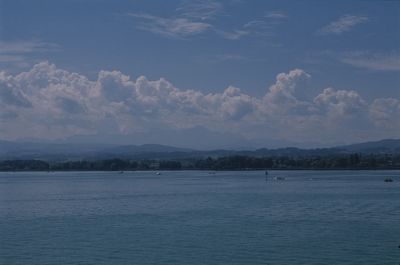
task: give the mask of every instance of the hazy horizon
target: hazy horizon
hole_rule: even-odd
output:
[[[264,149],[276,150],[290,148],[297,148],[303,150],[328,149],[333,148],[351,147],[352,146],[363,145],[365,149],[372,148],[396,148],[400,143],[400,139],[381,139],[374,141],[346,143],[331,145],[315,145],[308,143],[291,143],[277,142],[273,145],[268,145],[252,142],[240,142],[235,144],[229,143],[231,144],[211,142],[207,143],[203,142],[197,145],[194,145],[185,141],[178,140],[179,138],[173,139],[168,142],[132,142],[129,137],[126,139],[122,139],[119,141],[105,141],[104,138],[97,138],[93,136],[86,135],[64,139],[49,140],[37,139],[22,139],[11,141],[0,139],[0,144],[4,144],[8,147],[7,150],[10,148],[10,144],[18,149],[23,148],[24,147],[19,145],[28,145],[28,149],[35,148],[47,148],[50,150],[56,146],[69,146],[71,150],[75,148],[77,152],[82,148],[93,147],[97,148],[118,147],[139,147],[154,146],[154,152],[160,151],[164,152],[162,147],[167,147],[166,151],[170,152],[174,149],[180,149],[180,151],[211,151],[220,150],[243,151],[252,151]]]

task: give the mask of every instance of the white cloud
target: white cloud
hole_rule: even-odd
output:
[[[16,41],[0,41],[0,54],[20,54],[24,53],[41,52],[58,51],[61,49],[60,48],[57,44],[45,42],[38,40],[27,40],[23,41],[20,40]]]
[[[265,17],[267,18],[276,20],[280,20],[284,19],[288,17],[287,14],[281,11],[270,11],[266,13]]]
[[[218,56],[217,55],[217,59],[223,61],[238,61],[249,60],[249,58],[245,56],[238,54],[223,54]]]
[[[299,86],[311,77],[308,73],[300,69],[296,69],[291,71],[287,74],[283,73],[278,74],[276,78],[276,83],[270,87],[264,98],[267,102],[271,104],[276,104],[281,110],[284,104],[285,105],[289,104],[290,107],[295,105],[299,102],[295,96],[296,88]]]
[[[354,115],[356,116],[361,112],[366,111],[367,107],[367,104],[358,93],[354,91],[344,90],[336,90],[332,88],[325,88],[322,93],[315,97],[314,102],[317,106],[321,107],[321,110],[325,110],[330,116],[338,117]]]
[[[197,19],[204,20],[211,19],[215,18],[216,15],[221,12],[223,8],[222,4],[216,1],[212,0],[184,0],[181,5],[177,8],[177,11],[182,15],[180,16],[186,17],[192,19]]]
[[[244,28],[267,28],[269,27],[266,21],[262,20],[252,20],[248,22],[243,25]]]
[[[140,29],[152,32],[153,33],[175,38],[180,38],[182,39],[201,34],[205,33],[208,31],[216,33],[217,35],[229,40],[237,40],[248,34],[248,32],[244,30],[239,30],[229,31],[221,30],[216,28],[212,25],[205,22],[192,20],[188,18],[184,17],[180,17],[170,18],[160,17],[147,14],[140,14],[130,13],[129,15],[142,21],[137,27]]]
[[[231,40],[236,40],[240,39],[245,36],[249,34],[249,32],[244,30],[236,30],[229,32],[230,31],[215,30],[216,33],[226,39]]]
[[[149,31],[153,33],[178,38],[184,38],[193,35],[201,34],[213,27],[209,23],[199,22],[192,21],[186,18],[167,18],[155,16],[147,14],[139,14],[131,13],[128,15],[142,20],[141,24],[139,24],[138,28]]]
[[[270,37],[275,27],[288,17],[286,14],[280,11],[272,11],[267,13],[260,19],[252,20],[239,27],[229,29],[221,27],[212,20],[224,10],[222,4],[214,0],[196,1],[184,1],[176,10],[175,15],[168,17],[162,17],[144,13],[128,13],[128,15],[136,19],[138,23],[136,28],[172,38],[184,39],[209,32],[211,32],[222,38],[229,40],[239,40],[246,36]]]
[[[3,106],[6,105],[14,106],[18,107],[27,108],[32,107],[32,105],[30,101],[25,94],[25,93],[16,87],[14,87],[6,83],[1,83],[0,86],[0,102]]]
[[[259,98],[243,93],[241,89],[231,86],[220,92],[206,94],[199,91],[179,89],[163,78],[152,81],[143,76],[134,79],[117,71],[100,71],[96,80],[90,80],[83,75],[62,70],[46,61],[33,66],[29,71],[14,75],[0,72],[0,138],[10,139],[32,137],[52,139],[80,134],[130,134],[151,132],[160,128],[164,130],[181,130],[198,126],[220,133],[228,132],[246,137],[261,139],[270,138],[297,141],[318,141],[325,142],[340,141],[345,135],[349,141],[365,140],[356,137],[393,136],[400,131],[400,123],[397,118],[400,113],[399,99],[376,99],[370,104],[355,91],[326,88],[313,99],[299,99],[311,76],[300,68],[277,75],[276,82],[267,89],[264,97]]]
[[[23,55],[5,54],[1,54],[0,52],[0,62],[3,63],[21,63],[25,61],[25,57]]]
[[[398,52],[386,53],[357,52],[356,52],[347,53],[341,56],[339,60],[344,63],[357,67],[371,70],[376,71],[400,71],[400,55]]]
[[[252,20],[251,20],[243,25],[243,29],[247,32],[247,35],[256,36],[266,38],[270,38],[275,35],[275,31],[276,31],[278,25],[284,22],[288,17],[284,12],[278,11],[271,11],[266,13],[263,17]]]
[[[368,21],[368,17],[364,16],[346,15],[344,15],[337,20],[330,23],[326,26],[321,29],[320,29],[319,33],[324,34],[336,34],[338,35],[349,31],[355,27],[356,25],[364,23]]]
[[[23,67],[27,67],[32,60],[32,54],[38,54],[46,52],[54,52],[62,50],[59,45],[35,39],[29,40],[22,40],[10,41],[0,40],[0,64],[10,66],[10,65],[15,66],[18,68]]]
[[[400,100],[393,98],[380,98],[374,100],[371,105],[369,111],[370,116],[377,126],[381,126],[384,128],[390,127],[391,128],[400,128]]]

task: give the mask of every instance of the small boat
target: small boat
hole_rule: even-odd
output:
[[[272,178],[277,181],[280,181],[285,180],[285,177],[281,177],[280,176]]]
[[[384,182],[393,182],[393,179],[391,178],[386,178],[385,177]]]
[[[122,174],[124,173],[124,171],[120,171],[117,173]]]
[[[156,172],[156,175],[161,175],[161,173],[160,172]]]

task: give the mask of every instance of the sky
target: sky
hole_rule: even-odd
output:
[[[307,147],[326,146],[400,137],[400,1],[315,1],[172,0],[133,0],[121,1],[83,0],[36,1],[0,0],[0,139],[13,140],[102,142],[124,144],[158,143],[202,149],[221,148],[248,148],[294,146]]]

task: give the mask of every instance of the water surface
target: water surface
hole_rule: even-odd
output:
[[[151,172],[104,172],[0,173],[0,264],[8,265],[17,264],[181,264],[387,264],[400,264],[400,171],[271,171],[269,175],[286,177],[284,181],[266,181],[264,172],[220,172],[182,171],[178,172],[163,172],[161,176]],[[388,176],[394,179],[394,183],[386,183],[382,180]]]

